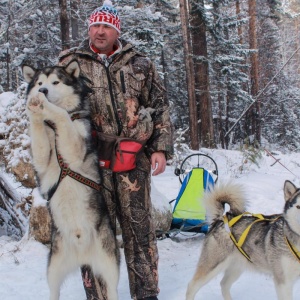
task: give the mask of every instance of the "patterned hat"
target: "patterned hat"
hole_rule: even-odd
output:
[[[109,0],[105,0],[102,6],[94,10],[91,15],[89,21],[89,27],[96,24],[106,24],[114,28],[120,33],[120,19],[117,10],[112,6],[112,2]]]

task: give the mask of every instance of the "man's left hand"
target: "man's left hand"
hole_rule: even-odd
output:
[[[151,156],[151,166],[154,171],[152,174],[152,176],[155,176],[160,174],[164,172],[166,167],[166,158],[164,153],[162,152],[154,152]]]

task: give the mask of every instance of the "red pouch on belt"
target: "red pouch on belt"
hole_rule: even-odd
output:
[[[122,172],[131,170],[135,168],[136,166],[136,157],[138,153],[142,150],[143,146],[143,144],[135,140],[127,138],[118,138],[116,143],[115,145],[114,154],[112,157],[111,165],[110,168],[111,168],[113,172]]]
[[[124,137],[120,137],[108,134],[97,132],[93,132],[93,134],[97,140],[96,141],[98,156],[99,164],[101,168],[108,168],[115,172],[123,172],[131,170],[136,167],[136,157],[139,152],[143,149],[143,143],[136,140]]]

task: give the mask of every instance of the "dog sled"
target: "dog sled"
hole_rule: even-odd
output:
[[[216,163],[212,157],[202,153],[196,153],[188,156],[183,160],[179,168],[175,168],[175,175],[179,177],[181,185],[178,195],[174,200],[170,201],[170,205],[175,201],[172,211],[172,221],[169,233],[184,232],[207,233],[208,229],[208,225],[206,221],[206,213],[203,202],[203,194],[214,186],[218,179],[218,168]]]

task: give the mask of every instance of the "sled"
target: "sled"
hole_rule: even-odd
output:
[[[170,203],[175,202],[172,212],[172,221],[170,230],[177,230],[186,232],[207,233],[208,229],[208,225],[206,222],[206,212],[203,203],[203,195],[205,191],[209,191],[216,183],[218,179],[218,168],[216,162],[208,155],[200,153],[190,155],[183,160],[179,168],[175,168],[175,175],[178,176],[181,184],[180,190],[176,199],[172,200]]]

